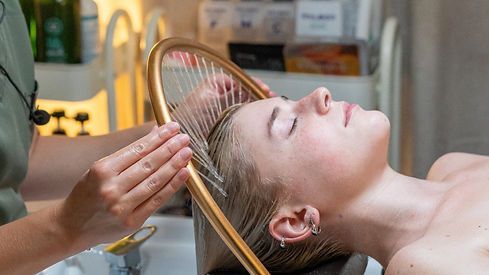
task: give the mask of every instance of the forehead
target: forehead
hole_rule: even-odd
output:
[[[268,135],[268,124],[273,108],[284,103],[284,100],[279,98],[272,98],[252,102],[245,105],[240,108],[235,115],[234,126],[238,132],[238,139],[244,143],[246,150],[250,152],[259,169],[261,176],[268,177],[268,173],[262,174],[267,171],[276,171],[271,169],[273,165],[270,159],[272,152],[271,148],[273,145],[270,141]]]
[[[247,104],[242,107],[237,113],[237,118],[243,119],[240,117],[249,117],[249,116],[254,114],[256,115],[266,113],[268,112],[270,116],[273,107],[278,106],[282,103],[284,102],[284,100],[278,97],[274,97],[276,98],[272,98],[254,101]]]
[[[256,138],[260,138],[267,134],[267,124],[270,117],[272,113],[274,107],[278,106],[282,103],[283,104],[284,100],[279,98],[270,98],[254,101],[249,103],[240,108],[236,114],[235,119],[235,127],[240,130],[241,133],[240,136],[244,136],[246,139],[250,139],[254,142]]]

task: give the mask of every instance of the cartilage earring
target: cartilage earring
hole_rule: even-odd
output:
[[[285,240],[284,236],[282,236],[280,242],[280,246],[283,250],[285,247]]]
[[[321,227],[318,225],[317,227],[314,223],[312,219],[313,218],[309,219],[309,226],[311,230],[311,233],[315,236],[317,236],[320,232],[321,234]]]

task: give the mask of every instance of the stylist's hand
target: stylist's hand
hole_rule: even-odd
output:
[[[190,127],[198,128],[203,132],[204,136],[208,135],[207,131],[210,130],[208,125],[212,125],[223,110],[224,106],[228,106],[232,103],[243,103],[248,101],[250,96],[248,92],[244,92],[244,87],[237,81],[228,75],[223,73],[217,73],[209,76],[204,80],[184,99],[184,103],[177,107],[173,114],[177,121],[183,121],[196,123]],[[264,82],[257,78],[253,78],[256,84],[261,88],[264,93],[270,97],[277,96]]]
[[[268,95],[268,97],[275,97],[277,96],[276,92],[272,91],[268,85],[266,84],[260,79],[256,77],[252,77],[254,81],[258,84],[263,91],[264,93]]]
[[[146,136],[130,145],[107,157],[94,163],[74,188],[68,197],[60,206],[59,217],[62,222],[62,226],[67,230],[70,243],[81,249],[93,246],[97,244],[111,242],[129,234],[138,229],[151,214],[160,207],[182,186],[189,176],[189,172],[185,167],[191,158],[191,151],[188,147],[189,139],[187,135],[178,134],[179,128],[178,123],[169,123],[158,128],[156,127]]]

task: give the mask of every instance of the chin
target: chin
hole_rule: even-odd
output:
[[[368,121],[368,125],[369,131],[371,138],[372,144],[371,142],[372,147],[375,151],[377,156],[384,158],[387,162],[387,153],[389,145],[390,129],[390,122],[387,116],[383,113],[379,111],[369,111],[370,115]]]
[[[373,128],[378,130],[380,132],[384,132],[388,135],[389,135],[390,129],[390,122],[387,116],[382,112],[376,110],[374,111],[369,111],[372,112],[370,119],[370,123]]]

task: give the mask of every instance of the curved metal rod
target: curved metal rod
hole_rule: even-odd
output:
[[[239,67],[223,58],[213,50],[201,44],[182,38],[171,38],[159,42],[152,49],[150,55],[147,68],[148,86],[151,100],[156,119],[159,125],[172,121],[163,90],[163,83],[161,71],[161,66],[165,52],[174,48],[180,50],[188,49],[214,61],[236,77],[247,87],[252,91],[257,98],[263,99],[268,97],[252,79],[242,71]],[[214,200],[199,176],[193,164],[189,163],[187,167],[190,172],[190,178],[186,184],[193,197],[213,227],[228,247],[250,274],[270,274],[232,226]]]
[[[115,85],[115,79],[118,73],[114,68],[114,54],[115,54],[113,46],[116,27],[118,21],[121,17],[126,21],[128,32],[128,45],[127,50],[129,55],[125,57],[129,75],[131,94],[134,98],[133,107],[134,122],[137,123],[137,103],[135,102],[137,98],[136,90],[135,71],[135,45],[132,21],[128,13],[124,10],[119,9],[115,11],[110,20],[107,29],[106,38],[104,47],[106,74],[106,83],[108,98],[109,124],[109,130],[113,131],[117,130],[116,98]]]
[[[154,45],[157,41],[159,35],[163,33],[163,37],[169,37],[171,34],[171,30],[169,30],[169,26],[166,19],[166,10],[159,8],[152,10],[148,15],[145,20],[146,26],[143,31],[141,41],[141,48],[142,52],[141,57],[144,65],[146,64],[151,50]],[[161,24],[163,21],[164,29],[161,29]]]
[[[159,40],[171,36],[171,30],[169,25],[166,19],[166,11],[161,8],[156,8],[147,15],[145,19],[145,27],[143,28],[140,45],[141,59],[141,64],[147,64],[150,52],[155,43]],[[151,112],[147,106],[146,102],[150,102],[148,90],[147,85],[144,85],[144,91],[143,100],[144,100],[142,113],[143,117],[141,121],[144,121],[144,116],[147,112]],[[146,66],[142,65],[141,69],[143,77],[146,77],[147,73],[146,70]]]

